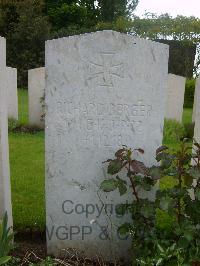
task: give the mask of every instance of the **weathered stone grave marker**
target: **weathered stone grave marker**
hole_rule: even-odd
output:
[[[31,125],[35,125],[41,128],[44,128],[44,121],[43,117],[44,113],[44,107],[43,109],[44,104],[44,100],[45,80],[45,69],[46,68],[42,67],[40,68],[32,69],[28,71],[28,88],[29,108],[29,122]]]
[[[12,218],[11,197],[10,174],[9,165],[9,161],[8,138],[8,130],[7,103],[6,80],[6,41],[4,38],[0,37],[0,220],[5,212],[7,212],[8,216],[8,222],[9,226],[12,226]]]
[[[7,86],[6,87],[7,91],[8,107],[8,117],[13,119],[18,120],[18,99],[17,82],[17,70],[16,68],[6,67],[7,80],[6,81]]]
[[[186,78],[172,74],[169,74],[168,77],[168,93],[167,98],[166,113],[165,117],[168,119],[178,120],[176,121],[181,122],[182,122],[183,108],[184,102],[185,86]]]
[[[162,44],[141,39],[111,31],[103,31],[94,33],[48,41],[46,43],[46,131],[46,192],[47,236],[48,254],[60,255],[61,250],[68,248],[74,248],[82,251],[88,256],[96,256],[101,255],[104,259],[125,258],[129,256],[128,246],[131,242],[121,240],[116,232],[116,225],[122,224],[122,219],[113,214],[102,209],[102,202],[113,207],[125,201],[127,196],[120,197],[118,193],[112,193],[103,197],[99,190],[100,183],[107,175],[105,170],[106,166],[101,162],[113,157],[114,152],[123,145],[134,148],[140,147],[145,150],[144,160],[147,165],[155,164],[154,157],[156,148],[162,144],[163,129],[166,99],[168,72],[168,46]],[[110,239],[106,239],[105,229],[109,233]]]
[[[196,116],[196,104],[197,94],[200,89],[200,80],[198,79],[196,79],[195,86],[194,100],[193,105],[193,111],[192,118],[192,122],[195,122]]]

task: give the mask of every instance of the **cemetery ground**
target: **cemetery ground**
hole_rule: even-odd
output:
[[[45,154],[44,147],[44,131],[34,132],[26,132],[22,130],[22,132],[15,132],[10,129],[16,126],[14,121],[10,121],[9,124],[10,130],[9,134],[10,156],[11,172],[12,194],[13,213],[14,223],[14,230],[17,232],[22,232],[20,234],[26,241],[26,233],[29,234],[28,239],[30,239],[30,232],[34,231],[39,232],[44,232],[45,224],[45,207],[44,190],[45,184],[44,155]],[[178,141],[175,135],[172,136],[172,132],[180,132],[181,135],[182,128],[180,124],[167,121],[165,125],[164,144],[170,147],[170,149],[176,149],[178,145]],[[27,90],[20,89],[18,92],[19,100],[19,124],[28,124],[28,99]],[[192,109],[184,109],[183,124],[187,124],[191,123]],[[158,217],[159,221],[162,226],[170,226],[170,218],[165,216],[161,213],[158,213]],[[160,185],[163,187],[172,186],[171,179],[166,177],[165,181]],[[41,252],[40,243],[37,250]],[[26,247],[33,248],[26,243]]]

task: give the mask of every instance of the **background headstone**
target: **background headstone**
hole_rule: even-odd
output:
[[[18,99],[17,82],[17,70],[16,68],[6,67],[7,79],[6,84],[7,82],[6,90],[7,88],[8,106],[8,118],[12,118],[13,119],[18,120]]]
[[[42,117],[43,117],[44,113],[44,100],[45,80],[45,69],[46,68],[42,67],[40,68],[32,69],[28,71],[28,89],[29,109],[29,124],[37,126],[41,128],[44,128],[44,121]]]
[[[169,74],[168,77],[168,92],[166,109],[166,113],[165,118],[170,119],[177,120],[178,122],[182,122],[183,108],[184,102],[185,86],[186,78],[172,74]]]
[[[46,43],[46,121],[46,149],[46,202],[47,224],[47,245],[49,254],[60,255],[61,250],[68,248],[74,248],[82,251],[88,256],[101,256],[105,259],[127,258],[131,255],[128,249],[129,241],[120,240],[116,233],[117,225],[123,223],[121,218],[104,211],[99,216],[98,209],[102,209],[102,202],[114,207],[118,204],[126,201],[127,195],[120,198],[119,193],[103,194],[99,189],[100,182],[107,177],[106,167],[102,162],[113,157],[115,152],[124,145],[133,148],[143,148],[145,152],[144,160],[147,165],[155,164],[155,149],[162,144],[163,128],[165,111],[168,71],[168,46],[111,31],[103,31],[94,33],[48,41]],[[109,234],[110,239],[104,239],[105,228]],[[90,214],[85,213],[86,206],[90,206]],[[132,202],[132,194],[129,198]]]
[[[194,138],[199,144],[200,142],[200,79],[199,77],[196,81],[195,99],[196,104],[195,105],[195,123]]]
[[[8,222],[9,226],[12,226],[13,222],[12,223],[12,218],[11,195],[10,177],[9,160],[8,137],[8,125],[7,108],[7,104],[6,81],[6,41],[4,38],[0,37],[0,91],[0,220],[5,212],[7,212],[8,216]]]
[[[196,116],[196,107],[197,93],[200,89],[200,80],[198,79],[196,79],[195,89],[194,100],[193,107],[192,122],[195,122]]]

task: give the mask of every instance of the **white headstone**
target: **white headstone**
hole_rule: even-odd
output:
[[[196,91],[195,95],[196,101],[196,106],[195,119],[195,123],[194,138],[199,144],[200,142],[200,79],[199,77],[196,81]]]
[[[40,68],[32,69],[28,71],[28,88],[29,108],[29,122],[31,125],[35,125],[41,128],[44,128],[44,117],[43,119],[44,111],[44,100],[45,80],[45,69],[46,68],[42,67]]]
[[[120,197],[118,193],[105,194],[99,191],[99,186],[102,180],[108,177],[106,173],[106,166],[102,162],[113,157],[116,150],[124,145],[133,148],[143,148],[145,152],[144,161],[148,165],[155,163],[155,150],[162,142],[168,71],[168,46],[112,31],[105,31],[54,40],[46,41],[46,133],[46,202],[47,224],[47,242],[49,254],[60,255],[61,250],[68,248],[74,248],[82,251],[88,256],[101,256],[105,259],[111,260],[115,258],[128,257],[130,254],[128,250],[129,242],[120,240],[116,232],[117,226],[123,222],[121,218],[102,210],[102,202],[113,206],[126,201],[127,196]],[[105,239],[105,227],[107,229],[110,239]],[[88,207],[88,213],[83,212]]]
[[[168,77],[168,92],[166,109],[166,113],[165,117],[168,119],[172,119],[178,121],[178,122],[182,122],[183,110],[184,100],[185,90],[185,86],[186,78],[172,74],[169,74]]]
[[[196,105],[197,93],[200,89],[200,83],[199,79],[197,79],[195,85],[195,87],[194,100],[193,107],[192,122],[195,122],[196,116]]]
[[[8,138],[8,128],[7,105],[6,82],[6,41],[4,38],[0,37],[0,91],[0,219],[2,219],[3,213],[4,215],[6,211],[8,215],[8,222],[9,226],[12,226],[12,217],[11,196],[10,176],[9,161]]]
[[[18,99],[17,82],[17,70],[16,68],[6,67],[7,77],[7,88],[8,106],[8,117],[13,119],[18,120]]]

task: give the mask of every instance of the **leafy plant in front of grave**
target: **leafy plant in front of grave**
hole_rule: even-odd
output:
[[[116,212],[122,215],[127,212],[131,213],[132,219],[132,223],[127,223],[120,226],[118,230],[120,234],[130,233],[133,244],[133,265],[197,265],[200,260],[200,144],[194,141],[194,154],[191,153],[191,148],[186,140],[180,142],[179,149],[175,152],[170,152],[168,148],[164,146],[157,149],[156,154],[156,159],[159,163],[159,166],[146,167],[143,163],[131,157],[137,152],[144,153],[141,149],[134,150],[123,148],[116,152],[114,159],[107,160],[108,166],[108,173],[113,177],[103,181],[100,188],[106,192],[118,190],[121,196],[128,192],[130,185],[133,195],[133,202],[129,204],[118,206]],[[156,196],[154,201],[144,197],[145,191],[153,190],[155,186],[161,178],[165,178],[167,176],[173,179],[174,186],[162,189],[157,188]],[[170,228],[163,228],[157,215],[158,211],[171,217],[172,223]],[[126,179],[119,177],[120,173],[124,173],[124,169],[126,172]]]
[[[194,262],[199,261],[200,263],[200,210],[196,207],[200,207],[200,198],[197,198],[200,180],[200,145],[194,141],[195,152],[192,156],[191,150],[192,148],[187,142],[187,140],[182,140],[177,151],[171,153],[167,150],[157,153],[157,161],[159,161],[163,170],[162,176],[169,176],[173,179],[175,184],[172,188],[168,188],[157,191],[156,200],[158,208],[169,215],[173,221],[171,228],[167,230],[159,232],[159,224],[157,230],[157,239],[158,243],[163,250],[166,250],[171,247],[175,247],[176,252],[170,260],[162,263],[161,265],[167,265],[174,259],[174,265],[193,265]],[[171,158],[168,160],[166,162],[166,158]]]
[[[0,265],[3,265],[8,262],[11,258],[9,255],[8,257],[8,255],[10,251],[13,247],[13,235],[11,232],[11,228],[8,228],[8,216],[6,212],[4,216],[3,215],[2,223],[0,220]]]
[[[135,159],[137,153],[143,154],[145,152],[141,149],[132,150],[124,147],[115,153],[115,158],[107,160],[106,163],[108,163],[107,172],[113,177],[103,181],[101,184],[101,189],[106,192],[110,192],[115,190],[119,191],[120,195],[124,195],[128,191],[130,185],[133,196],[133,202],[116,206],[116,213],[123,216],[127,212],[131,214],[132,219],[132,223],[126,223],[121,225],[118,229],[119,235],[129,234],[132,236],[133,244],[134,261],[143,257],[143,255],[148,256],[155,253],[156,247],[155,233],[156,221],[156,202],[147,198],[149,197],[144,197],[145,192],[151,191],[161,177],[161,168],[157,166],[147,167],[142,162]],[[126,178],[121,178],[119,173],[124,173],[125,170]]]

